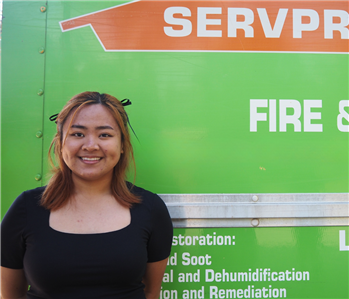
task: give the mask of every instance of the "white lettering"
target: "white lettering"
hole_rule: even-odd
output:
[[[214,278],[214,270],[210,269],[206,269],[205,272],[205,282],[213,282]]]
[[[267,38],[279,38],[281,34],[284,24],[287,15],[288,9],[279,9],[279,10],[273,29],[271,26],[270,20],[268,16],[267,12],[265,8],[257,8],[257,10],[262,26],[264,33]]]
[[[221,20],[219,19],[207,19],[207,14],[221,14],[222,12],[222,8],[220,7],[198,7],[197,24],[197,36],[200,37],[222,37],[222,31],[220,30],[207,30],[207,25],[221,25]]]
[[[174,37],[182,37],[189,36],[192,32],[192,22],[187,18],[192,16],[191,10],[187,7],[175,6],[166,8],[164,12],[164,19],[166,23],[173,26],[164,26],[164,31],[167,36]],[[238,29],[243,30],[246,38],[254,38],[254,29],[252,25],[254,22],[254,13],[252,9],[239,7],[228,7],[227,20],[227,37],[237,37],[237,33]],[[323,18],[324,26],[324,39],[333,39],[334,30],[339,32],[341,39],[349,39],[349,13],[344,10],[334,10],[325,9]],[[207,26],[221,26],[222,20],[218,18],[209,19],[208,15],[222,15],[222,7],[197,7],[197,37],[222,37],[222,30],[218,30],[207,29]],[[310,31],[314,31],[319,28],[320,20],[318,12],[312,9],[292,9],[293,27],[293,38],[302,38],[303,32]],[[266,38],[280,38],[288,12],[288,8],[280,8],[277,14],[274,25],[272,25],[268,14],[266,8],[257,8],[257,12]],[[238,20],[238,16],[243,17],[243,20]]]
[[[348,107],[349,107],[349,100],[343,100],[339,102],[339,110],[340,114],[337,117],[337,126],[339,131],[344,132],[349,132],[349,125],[344,125],[342,122],[343,118],[344,119],[348,122],[349,122],[349,113],[343,108]]]
[[[177,253],[175,252],[173,256],[170,256],[168,260],[167,265],[177,265]]]
[[[268,100],[264,99],[259,99],[261,100],[255,99],[251,99],[250,102],[250,131],[252,132],[256,132],[257,130],[257,121],[266,121],[267,119],[267,113],[263,113],[257,112],[257,108],[264,108],[268,107]]]
[[[192,240],[191,236],[186,236],[185,239],[185,244],[186,246],[190,246],[192,242]]]
[[[272,281],[277,281],[278,280],[277,277],[278,273],[277,272],[273,272],[272,271],[271,276]]]
[[[165,10],[164,15],[164,19],[167,24],[174,25],[179,25],[183,27],[182,29],[178,30],[173,29],[173,27],[164,27],[164,31],[167,36],[174,37],[182,37],[190,35],[192,31],[192,24],[190,20],[179,18],[174,18],[174,14],[180,14],[184,17],[189,17],[191,16],[191,12],[189,8],[183,7],[170,7]]]
[[[286,132],[286,125],[289,124],[293,124],[294,126],[294,131],[296,132],[300,132],[301,130],[301,123],[299,119],[301,115],[301,107],[300,103],[296,100],[280,100],[279,103],[279,131],[282,132]],[[293,110],[293,114],[288,115],[287,112],[287,108],[292,108]]]
[[[176,246],[178,243],[177,236],[173,236],[172,245],[172,246]]]
[[[210,294],[209,298],[219,298],[217,297],[218,295],[218,287],[214,286],[210,286]]]
[[[298,132],[302,131],[302,124],[300,119],[302,112],[302,108],[300,102],[292,99],[288,100],[284,99],[278,100],[279,106],[277,110],[277,99],[250,99],[250,132],[256,132],[258,121],[269,121],[269,132],[277,132],[277,115],[279,122],[279,132],[286,132],[288,123],[294,126],[294,132]],[[322,100],[303,100],[303,132],[323,132],[323,125],[320,123],[312,123],[313,120],[321,120],[322,115],[320,111],[316,112],[312,111],[313,108],[322,108]],[[344,108],[345,106],[349,106],[349,101],[341,101],[344,103],[340,103],[340,114],[337,119],[339,130],[348,130],[349,125],[343,125],[342,120],[343,118],[349,121],[349,113]],[[258,109],[269,108],[270,108],[261,111]]]
[[[312,124],[311,121],[313,119],[321,119],[321,112],[311,112],[311,108],[322,108],[322,100],[304,100],[304,132],[322,132],[323,130],[322,124]]]
[[[203,265],[211,265],[211,255],[210,257],[207,253],[205,256],[190,256],[190,253],[186,252],[185,251],[182,255],[182,259],[183,259],[182,263],[184,266],[191,265],[198,265],[196,264]]]
[[[245,37],[254,37],[254,30],[252,26],[250,26],[254,21],[254,14],[252,10],[247,8],[228,8],[228,37],[237,37],[237,29],[243,29],[245,33]],[[243,15],[245,19],[243,20],[245,21],[237,21],[237,16],[239,15]]]
[[[319,17],[318,13],[314,10],[308,9],[293,9],[293,38],[302,38],[302,32],[305,31],[312,31],[316,30],[319,26]],[[302,17],[309,17],[311,22],[307,23],[302,23]]]
[[[178,297],[177,290],[162,290],[162,287],[161,287],[159,299],[177,299]]]
[[[271,99],[270,101],[269,99],[269,132],[276,132],[276,101],[275,99]]]
[[[344,230],[340,230],[339,233],[339,250],[342,251],[349,251],[349,245],[346,245],[346,231]]]
[[[190,253],[184,252],[182,255],[182,264],[186,266],[186,265],[190,265]]]
[[[324,10],[324,35],[325,39],[333,39],[333,31],[339,31],[341,35],[341,39],[349,39],[349,29],[345,27],[349,25],[349,15],[346,11],[340,10]],[[334,23],[333,21],[334,17],[336,17],[340,18],[340,23]]]

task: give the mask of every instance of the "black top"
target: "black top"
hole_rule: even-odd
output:
[[[28,282],[31,287],[27,294],[27,298],[86,298],[140,298],[144,299],[144,286],[141,281],[144,274],[147,262],[154,262],[162,260],[169,256],[171,247],[173,230],[171,220],[164,202],[157,195],[138,187],[133,187],[132,192],[140,196],[142,202],[133,206],[130,211],[131,215],[131,223],[122,229],[112,232],[92,234],[81,234],[65,233],[54,230],[49,225],[50,212],[39,205],[39,200],[44,189],[43,187],[24,192],[17,198],[8,211],[3,220],[1,228],[2,251],[1,256],[1,266],[18,270],[23,268]]]

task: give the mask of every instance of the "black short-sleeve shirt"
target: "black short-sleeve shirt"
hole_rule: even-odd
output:
[[[49,220],[50,212],[39,205],[39,201],[44,187],[23,192],[15,201],[5,216],[1,225],[1,239],[2,243],[1,266],[18,270],[23,268],[28,282],[31,287],[27,294],[27,298],[119,298],[144,298],[144,286],[141,281],[144,274],[147,263],[163,260],[169,256],[171,248],[173,230],[172,223],[165,204],[157,195],[136,186],[131,191],[141,198],[142,202],[131,207],[131,221],[129,225],[119,230],[111,232],[94,234],[75,234],[59,232],[49,227]]]

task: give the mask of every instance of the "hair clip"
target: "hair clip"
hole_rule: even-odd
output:
[[[121,101],[122,105],[123,106],[127,106],[132,104],[132,102],[128,99],[124,99]]]
[[[124,99],[121,101],[122,105],[123,106],[127,106],[132,104],[132,102],[128,99]],[[139,140],[137,136],[130,123],[127,113],[125,112],[128,124],[131,129],[133,133],[139,142]]]
[[[58,112],[57,114],[55,114],[49,117],[50,122],[51,121],[55,121],[56,124],[58,122],[56,121],[58,116]]]

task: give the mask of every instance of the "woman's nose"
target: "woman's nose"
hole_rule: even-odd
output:
[[[83,143],[82,149],[85,150],[90,151],[97,150],[99,149],[98,140],[96,138],[92,137],[86,137],[85,140],[84,145]]]

